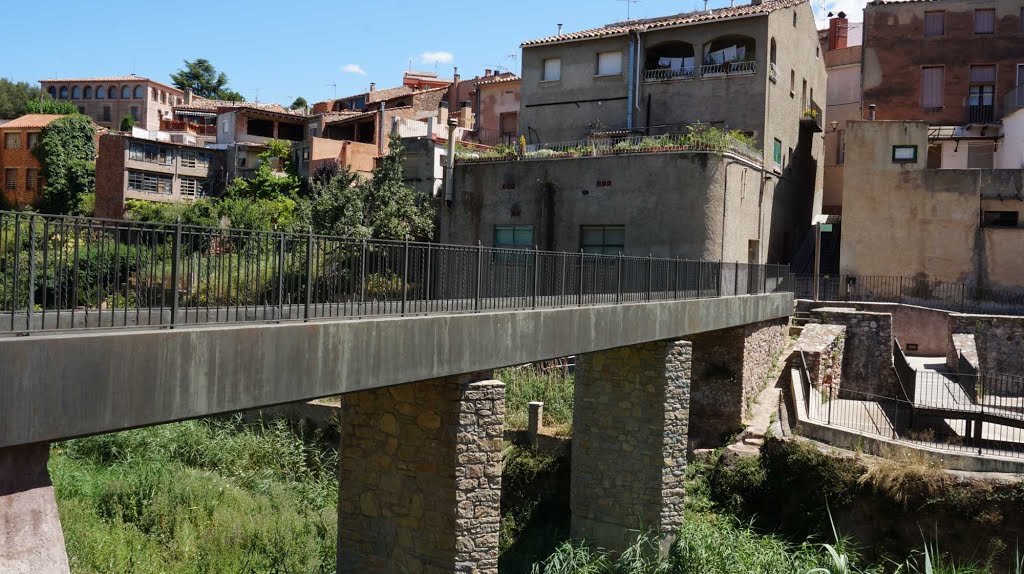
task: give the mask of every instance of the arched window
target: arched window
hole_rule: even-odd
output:
[[[794,10],[792,18],[793,22],[793,26],[796,27],[797,25],[797,14],[795,10]]]
[[[77,86],[77,85],[72,87],[71,94],[71,99],[76,100],[81,99],[81,90],[80,86]]]
[[[96,99],[105,99],[106,95],[105,87],[101,86],[97,86],[95,89],[95,95]]]
[[[776,41],[773,36],[770,41],[770,64],[777,64],[777,54]]]
[[[92,86],[85,86],[84,90],[83,91],[83,99],[92,99],[93,90]]]
[[[51,86],[47,89],[48,93],[52,99],[57,99],[57,90],[55,86]]]
[[[117,99],[118,95],[117,89],[116,86],[110,86],[107,91],[108,100],[109,99]]]
[[[121,99],[130,99],[132,95],[130,86],[123,86],[121,89]]]
[[[61,86],[59,92],[59,99],[64,100],[68,99],[68,90],[67,86]]]
[[[135,99],[144,99],[145,95],[145,90],[143,86],[139,85],[140,86],[135,86],[133,95]]]
[[[659,80],[692,77],[695,69],[695,50],[693,45],[682,41],[671,41],[654,45],[647,50],[645,56],[645,80]]]
[[[752,72],[756,70],[755,40],[751,37],[738,35],[721,36],[705,45],[704,64],[707,68],[701,73],[734,72]]]

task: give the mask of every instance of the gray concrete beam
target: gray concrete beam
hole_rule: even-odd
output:
[[[443,377],[671,338],[790,316],[792,309],[792,293],[709,299],[416,317],[272,324],[236,324],[212,327],[81,332],[0,339],[0,447],[63,439],[347,393],[367,389]]]

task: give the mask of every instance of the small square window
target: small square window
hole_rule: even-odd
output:
[[[542,81],[556,81],[560,80],[560,58],[543,59],[543,70]]]
[[[773,146],[773,162],[776,167],[782,167],[782,142],[778,139],[774,139]]]
[[[944,35],[945,12],[941,11],[935,11],[931,12],[925,12],[924,21],[924,36],[928,37],[933,36],[940,36]]]
[[[14,132],[12,133],[8,133],[5,135],[4,144],[5,149],[20,149],[21,145],[21,134],[18,132]]]
[[[916,145],[894,145],[892,148],[892,163],[916,163],[918,158],[918,149]]]
[[[597,76],[602,76],[621,75],[622,71],[622,55],[621,51],[613,51],[609,52],[597,53]]]
[[[983,214],[983,227],[1019,227],[1019,211],[985,211]]]

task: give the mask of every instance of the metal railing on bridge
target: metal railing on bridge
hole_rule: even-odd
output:
[[[928,307],[963,313],[1024,314],[1024,290],[988,288],[959,283],[895,276],[840,275],[798,275],[794,277],[794,290],[797,298],[824,301],[836,301],[898,303]]]
[[[557,252],[338,237],[307,233],[259,231],[0,212],[0,331],[15,333],[106,327],[168,326],[248,321],[273,321],[486,311],[703,298],[792,291],[788,266],[696,261],[678,259]]]

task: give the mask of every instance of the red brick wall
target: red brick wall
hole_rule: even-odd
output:
[[[99,153],[96,165],[96,193],[94,213],[96,217],[119,219],[123,217],[125,206],[124,189],[126,173],[125,168],[125,151],[126,139],[120,136],[111,134],[102,136],[99,143]]]
[[[1020,31],[1019,6],[1013,15],[997,12],[995,34],[979,35],[974,33],[974,4],[916,2],[866,6],[863,67],[864,87],[863,99],[866,118],[868,104],[876,104],[878,120],[921,120],[936,125],[966,124],[967,113],[966,100],[969,88],[970,65],[997,65],[997,83],[995,89],[996,115],[1002,114],[1002,96],[1016,86],[1016,65],[1024,62],[1021,46],[1024,39]],[[921,106],[921,66],[945,66],[943,108],[936,111],[926,111]],[[924,38],[924,15],[926,11],[936,11],[945,9],[945,35]]]
[[[42,196],[42,188],[44,184],[41,177],[41,165],[27,146],[27,133],[32,132],[38,133],[40,128],[18,128],[5,130],[0,127],[0,189],[3,193],[6,202],[15,207],[21,207],[29,205],[37,205]],[[26,190],[26,169],[37,169],[38,182],[35,191]],[[8,133],[19,133],[21,138],[21,147],[17,149],[5,149],[5,142]],[[6,169],[17,169],[17,190],[7,190]]]

